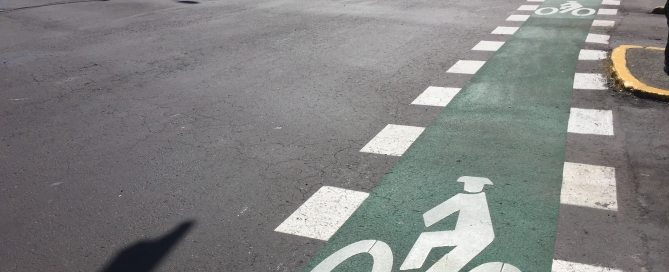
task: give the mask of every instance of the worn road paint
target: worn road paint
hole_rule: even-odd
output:
[[[609,20],[594,20],[592,24],[593,27],[612,27],[615,25],[615,21]]]
[[[617,9],[609,9],[601,8],[603,9],[599,9],[597,13],[599,15],[617,15]]]
[[[587,134],[596,135],[613,136],[614,134],[612,111],[607,110],[573,108],[570,111],[568,126],[568,132],[578,134]]]
[[[586,43],[609,44],[610,35],[598,34],[594,34],[590,33],[586,38]]]
[[[582,49],[579,54],[578,60],[602,60],[607,58],[607,52],[602,50],[594,50]]]
[[[527,20],[530,16],[531,15],[511,15],[505,20],[508,21],[512,21],[523,22]]]
[[[327,186],[323,186],[275,229],[278,232],[327,241],[348,219],[369,195],[368,193]]]
[[[563,180],[561,194],[561,203],[563,204],[615,211],[618,209],[617,202],[617,196],[615,172],[615,168],[603,166],[566,162],[565,161],[563,173]]]
[[[389,124],[382,130],[367,144],[359,152],[381,154],[395,156],[401,156],[421,134],[425,128],[420,127]]]
[[[498,27],[494,29],[491,33],[491,34],[504,35],[512,35],[520,28],[518,27],[514,27],[498,26]]]
[[[573,262],[570,262],[562,260],[555,260],[554,259],[551,272],[623,272],[622,270],[611,268],[604,267],[585,264]]]
[[[606,81],[605,77],[601,74],[597,73],[575,73],[574,78],[573,87],[574,89],[593,90],[604,90],[608,89],[606,85]]]
[[[472,48],[472,50],[477,51],[497,51],[504,43],[505,42],[497,41],[480,41],[479,43]]]
[[[475,74],[485,63],[485,61],[471,60],[458,60],[448,71],[447,69],[447,73],[470,74]]]
[[[550,271],[551,267],[556,233],[567,130],[574,76],[578,56],[595,16],[578,16],[557,13],[553,15],[533,16],[495,53],[443,110],[433,124],[427,128],[372,191],[369,197],[353,215],[314,257],[305,269],[309,271],[338,251],[360,241],[381,241],[391,248],[393,256],[392,271],[398,271],[422,233],[455,230],[459,219],[456,213],[433,225],[426,226],[423,214],[463,192],[463,184],[456,181],[463,176],[487,177],[494,185],[484,189],[494,236],[494,240],[460,270],[464,272],[481,271],[492,268],[508,271]],[[342,262],[332,271],[368,271],[372,266],[372,258],[367,254],[356,254]],[[458,246],[432,249],[419,271],[425,271],[446,255],[458,250]],[[599,8],[600,0],[578,1],[587,8]],[[547,0],[545,6],[559,6],[563,1]]]
[[[434,106],[443,107],[447,106],[449,102],[454,98],[461,89],[459,88],[449,88],[430,86],[419,95],[411,104],[417,105]]]
[[[543,2],[546,0],[526,0],[529,2]]]

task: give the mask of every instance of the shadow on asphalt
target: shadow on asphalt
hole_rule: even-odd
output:
[[[177,0],[176,2],[184,4],[198,4],[201,2],[189,0]]]
[[[59,5],[70,4],[88,2],[97,2],[110,1],[108,0],[70,0],[68,1],[60,1],[49,3],[37,5],[20,7],[7,9],[0,9],[0,13],[4,12],[8,12],[18,10],[28,9],[41,7]]]
[[[118,253],[100,272],[146,272],[151,271],[156,268],[163,258],[164,259],[175,246],[188,232],[194,224],[194,221],[187,221],[182,223],[172,231],[158,238],[149,240],[142,240],[134,244],[127,247]]]

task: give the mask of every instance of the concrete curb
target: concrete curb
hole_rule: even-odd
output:
[[[616,82],[621,88],[634,93],[640,96],[644,96],[662,100],[669,101],[669,90],[660,89],[648,85],[634,77],[627,67],[626,53],[629,48],[638,48],[652,50],[664,50],[664,48],[654,47],[648,47],[632,45],[622,45],[617,47],[612,51],[611,55],[612,67],[611,65],[612,75]]]

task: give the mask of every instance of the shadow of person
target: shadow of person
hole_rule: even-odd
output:
[[[152,271],[179,241],[186,235],[190,228],[194,225],[194,221],[187,221],[182,223],[172,231],[159,238],[148,240],[142,240],[132,245],[127,247],[117,254],[101,271],[104,272],[145,272]]]

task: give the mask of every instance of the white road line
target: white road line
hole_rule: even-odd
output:
[[[603,0],[601,4],[604,5],[620,5],[620,1],[616,0]]]
[[[598,135],[613,136],[614,134],[612,111],[610,110],[587,109],[575,108],[571,108],[568,123],[568,133],[583,134]]]
[[[459,60],[446,72],[448,73],[469,74],[475,74],[485,63],[485,61],[467,60]]]
[[[581,49],[578,58],[580,60],[602,60],[607,58],[607,52],[602,50],[595,50]]]
[[[421,127],[397,125],[389,124],[382,130],[368,143],[360,150],[360,152],[381,154],[393,156],[401,156],[421,134],[425,128]]]
[[[589,33],[586,38],[586,43],[591,43],[606,44],[610,43],[609,42],[610,35],[596,34]]]
[[[411,104],[418,105],[434,106],[445,107],[461,89],[459,88],[449,88],[430,86],[421,93]]]
[[[609,20],[593,20],[592,26],[597,27],[612,27],[615,25],[615,21]]]
[[[560,200],[561,204],[565,204],[606,210],[617,211],[617,194],[616,185],[615,168],[603,166],[566,162],[565,161],[563,171],[563,179]]]
[[[538,9],[539,5],[522,5],[516,10],[521,11],[536,11],[534,10]]]
[[[551,272],[624,272],[621,270],[617,269],[598,266],[585,264],[566,261],[554,259],[552,265]]]
[[[616,15],[618,10],[616,9],[610,9],[600,8],[597,13],[599,15]]]
[[[504,43],[505,42],[497,41],[480,41],[477,45],[472,48],[472,50],[479,51],[497,51]]]
[[[546,0],[526,0],[529,2],[543,2]]]
[[[505,20],[508,21],[514,21],[523,22],[527,20],[530,16],[531,15],[511,15]]]
[[[274,230],[278,232],[327,241],[346,221],[357,209],[368,196],[368,193],[327,186],[323,186]]]
[[[518,27],[511,27],[499,26],[491,32],[491,34],[506,35],[512,35],[520,28]]]
[[[606,80],[602,74],[596,73],[575,73],[574,77],[573,86],[574,89],[593,90],[604,90],[608,89],[606,84]]]

